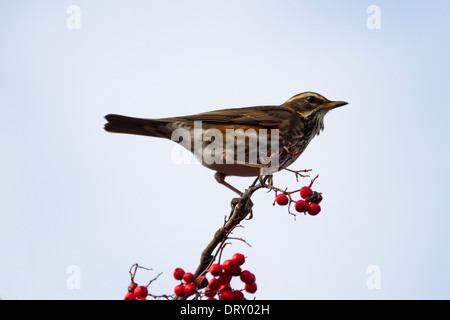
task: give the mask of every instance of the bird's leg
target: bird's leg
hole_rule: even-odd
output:
[[[268,178],[268,185],[269,187],[273,187],[273,175],[269,175]]]
[[[231,190],[235,192],[239,195],[239,198],[233,198],[231,202],[231,205],[232,209],[230,217],[233,216],[234,213],[236,209],[236,207],[240,202],[244,200],[245,202],[244,195],[244,194],[234,187],[225,181],[225,177],[228,175],[218,172],[216,172],[214,176],[217,181]],[[251,207],[254,205],[253,204],[249,197],[247,200],[246,198],[247,204],[247,205]],[[251,216],[247,219],[252,219],[253,215],[251,208],[249,212]],[[254,186],[258,180],[258,178],[257,178],[251,187],[255,187]]]
[[[219,183],[225,186],[231,190],[235,192],[241,197],[242,197],[243,193],[241,192],[237,189],[225,181],[225,177],[228,175],[218,172],[216,172],[214,176],[218,183]]]
[[[273,175],[267,175],[265,176],[259,175],[258,179],[262,186],[262,187],[267,188],[271,188],[273,185]]]

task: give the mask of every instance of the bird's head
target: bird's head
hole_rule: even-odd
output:
[[[324,128],[323,119],[326,113],[331,110],[348,104],[347,102],[343,101],[331,101],[319,94],[314,92],[305,92],[296,95],[291,98],[285,102],[282,106],[287,107],[297,112],[302,117],[313,125],[312,129],[314,134],[319,134]]]
[[[304,117],[306,118],[315,113],[322,113],[324,114],[333,109],[342,106],[349,104],[344,101],[331,101],[319,94],[314,92],[305,92],[296,95],[291,98],[282,105],[291,108],[298,112]]]

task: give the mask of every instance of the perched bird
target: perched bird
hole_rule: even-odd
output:
[[[241,192],[225,182],[225,176],[261,176],[264,168],[272,167],[271,173],[285,169],[295,161],[305,149],[313,138],[321,132],[324,128],[323,120],[326,113],[333,109],[348,104],[343,101],[330,101],[318,93],[310,92],[303,92],[292,97],[279,106],[260,106],[226,109],[184,116],[154,119],[136,118],[112,114],[105,116],[106,120],[105,130],[109,132],[142,135],[170,139],[179,143],[200,158],[202,164],[216,172],[215,177],[219,183],[223,184],[239,194]],[[251,159],[256,151],[260,151],[259,155]],[[196,143],[196,138],[200,139],[200,143]],[[264,142],[266,149],[261,148]],[[205,152],[209,157],[205,158]]]

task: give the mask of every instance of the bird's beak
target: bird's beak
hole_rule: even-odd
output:
[[[331,109],[332,109],[343,106],[348,104],[348,102],[342,101],[332,101],[328,103],[328,107]]]

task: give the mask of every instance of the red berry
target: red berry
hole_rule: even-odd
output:
[[[310,187],[305,186],[300,189],[300,196],[304,199],[305,199],[312,195],[313,192]]]
[[[241,290],[234,290],[236,291],[232,291],[233,296],[233,300],[245,300],[244,294],[243,294]]]
[[[125,296],[124,300],[136,300],[136,297],[134,293],[132,292],[128,292]]]
[[[254,274],[247,270],[243,270],[245,271],[242,271],[240,277],[241,281],[242,281],[247,284],[251,284],[255,282],[255,278]]]
[[[238,266],[236,266],[232,274],[232,276],[239,276],[241,272],[241,268]]]
[[[253,294],[257,291],[257,286],[255,282],[251,283],[253,284],[246,284],[245,287],[245,291],[246,291]]]
[[[209,271],[211,274],[211,275],[215,276],[219,276],[222,272],[222,266],[219,264],[213,264],[212,266],[211,264]]]
[[[228,284],[222,284],[219,289],[218,291],[219,295],[223,292],[226,291],[231,291],[232,289],[230,285]]]
[[[219,296],[219,300],[233,300],[233,294],[231,290],[226,290],[222,292]]]
[[[173,275],[176,280],[182,280],[183,276],[185,273],[185,271],[184,270],[180,268],[176,268],[174,271]]]
[[[202,289],[206,287],[207,285],[208,287],[208,281],[206,277],[204,276],[200,276],[198,277],[197,277],[195,281],[195,285],[196,285],[198,289]]]
[[[205,296],[211,298],[215,296],[217,292],[215,289],[214,291],[208,288],[206,289],[205,290]]]
[[[295,210],[298,212],[306,212],[308,208],[308,202],[304,200],[300,200],[295,203]]]
[[[194,294],[197,291],[196,288],[195,284],[191,283],[189,283],[185,285],[184,290],[185,294],[189,296]]]
[[[186,283],[191,283],[195,280],[195,276],[191,273],[187,272],[189,273],[185,273],[182,278]]]
[[[310,203],[307,210],[310,215],[314,216],[318,214],[319,212],[320,214],[321,209],[320,205],[316,203]]]
[[[140,298],[136,299],[138,300],[148,300],[146,298],[142,297]]]
[[[134,290],[134,294],[135,294],[137,298],[147,297],[148,295],[148,290],[146,286],[139,286]]]
[[[245,260],[245,256],[243,254],[237,253],[233,255],[231,260],[235,263],[236,266],[242,266],[240,265],[244,264]]]
[[[232,275],[227,273],[223,273],[219,276],[218,281],[222,284],[226,284],[230,283],[231,279],[232,279]]]
[[[180,285],[175,286],[174,291],[175,295],[179,297],[183,297],[185,296],[184,285],[182,284],[178,284]]]
[[[232,274],[235,268],[236,268],[236,264],[231,260],[225,260],[222,265],[223,271],[223,272],[228,274]]]
[[[213,291],[217,291],[220,288],[221,284],[218,279],[214,278],[210,280],[208,284],[209,289]]]
[[[129,293],[130,292],[134,292],[134,291],[137,286],[138,285],[134,282],[131,282],[131,283],[128,288]]]
[[[284,194],[278,194],[276,197],[276,201],[278,205],[283,206],[287,205],[289,202],[289,201],[288,197]]]

